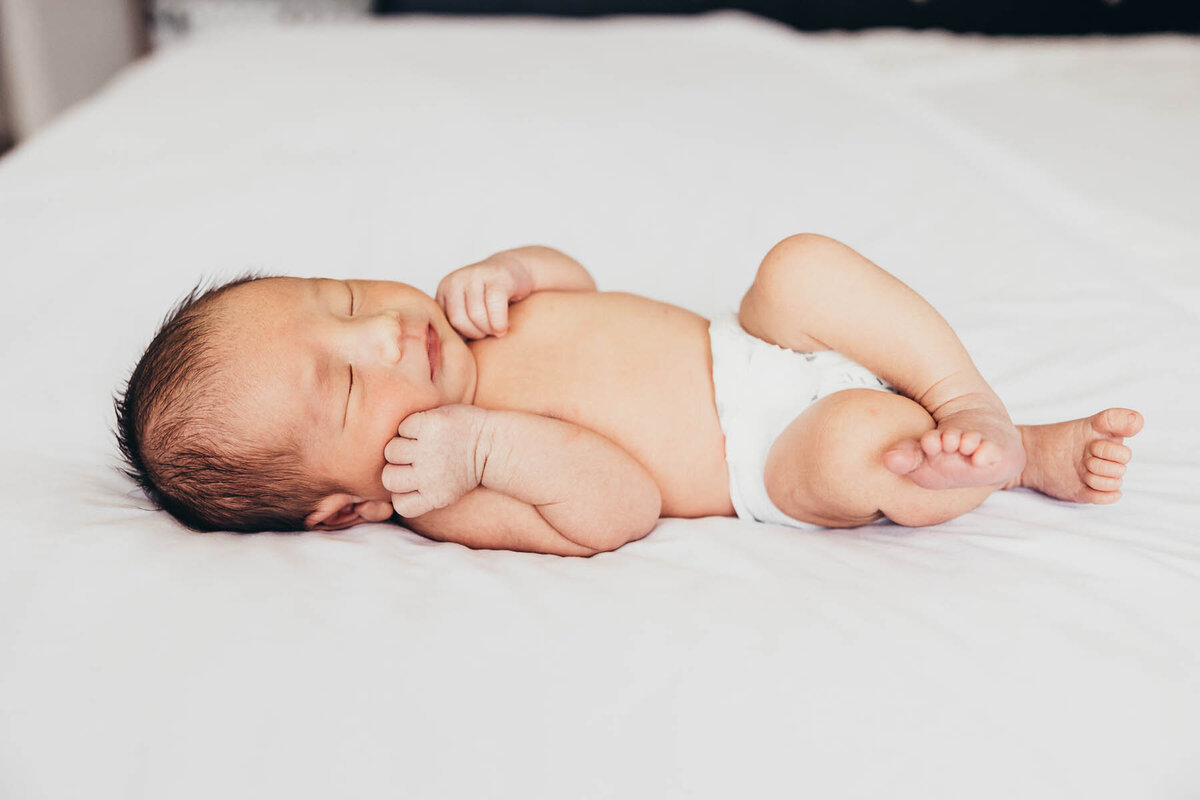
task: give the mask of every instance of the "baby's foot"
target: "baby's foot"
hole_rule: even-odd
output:
[[[1028,457],[1027,464],[1021,474],[1005,488],[1028,487],[1059,499],[1079,503],[1108,504],[1120,499],[1122,479],[1131,456],[1131,449],[1122,443],[1123,437],[1133,436],[1142,429],[1144,421],[1142,415],[1130,409],[1109,408],[1090,417],[1053,424],[1019,427]]]
[[[931,489],[944,489],[978,486],[1002,486],[1017,478],[1027,462],[1021,434],[1003,410],[986,403],[949,414],[938,420],[938,427],[925,433],[921,438],[899,442],[884,454],[884,463],[891,472],[906,476],[919,486]]]

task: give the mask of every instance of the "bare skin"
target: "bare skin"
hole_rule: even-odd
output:
[[[1017,425],[1027,462],[1020,474],[1008,481],[1002,489],[1030,488],[1061,500],[1079,503],[1108,504],[1120,499],[1122,480],[1133,452],[1122,441],[1138,433],[1145,424],[1142,415],[1130,409],[1109,408],[1090,417],[1044,425]],[[1000,459],[1001,448],[997,446],[983,459],[982,473],[971,473],[980,450],[993,443],[979,426],[972,427],[969,420],[961,418],[952,422],[967,429],[944,424],[916,440],[904,440],[885,453],[884,462],[890,471],[907,477],[925,488],[939,489],[970,484],[952,482],[972,480],[972,475],[982,475]]]
[[[238,286],[220,301],[235,383],[249,388],[241,408],[270,411],[259,427],[304,430],[301,459],[314,473],[341,486],[305,512],[307,527],[328,530],[388,519],[393,508],[427,537],[475,546],[583,556],[615,548],[649,533],[659,517],[733,516],[724,439],[715,404],[708,320],[684,309],[634,295],[598,292],[583,266],[556,250],[534,246],[503,252],[446,276],[436,299],[394,282],[271,279]],[[931,525],[965,514],[998,489],[1028,487],[1070,502],[1105,503],[1116,501],[1130,453],[1122,441],[1142,428],[1141,415],[1123,408],[1053,425],[1015,426],[945,320],[911,289],[840,242],[808,234],[789,237],[770,251],[742,305],[739,320],[747,333],[796,351],[836,349],[900,389],[899,395],[861,388],[835,392],[806,407],[772,445],[763,481],[772,500],[790,517],[829,527],[850,527],[887,517],[901,525]],[[487,438],[486,475],[448,490],[432,463],[457,476]],[[499,433],[473,441],[451,423]]]
[[[921,487],[931,489],[944,489],[974,486],[1005,486],[1020,474],[1029,455],[1017,426],[1010,421],[1006,412],[988,397],[971,395],[958,398],[955,411],[936,410],[932,415],[938,427],[915,441],[910,440],[899,443],[885,454],[884,463],[893,472],[904,475]]]
[[[929,412],[937,427],[916,440],[898,443],[885,459],[888,468],[926,489],[949,489],[982,486],[1001,488],[1020,475],[1026,461],[1022,440],[1002,401],[984,379],[948,323],[916,292],[848,246],[823,236],[802,233],[779,242],[764,258],[753,286],[743,299],[738,321],[751,335],[797,351],[834,349],[872,370]]]
[[[995,490],[1026,486],[1071,503],[1111,503],[1117,499],[1130,452],[1122,440],[1137,433],[1144,424],[1140,414],[1128,409],[1108,409],[1085,419],[1035,426],[1015,426],[1001,400],[983,378],[949,324],[917,293],[846,245],[816,234],[800,234],[781,241],[764,258],[753,286],[743,299],[738,321],[751,335],[797,351],[837,349],[894,385],[910,403],[859,396],[808,411],[780,436],[767,466],[767,489],[785,514],[826,525],[859,524],[881,512],[905,525],[935,524],[973,509]],[[833,439],[856,454],[840,474],[831,472],[836,454],[824,449]],[[841,494],[830,486],[856,486],[858,490]],[[823,464],[820,477],[813,477],[812,464]],[[876,423],[879,415],[892,421],[889,426]]]
[[[1131,449],[1123,443],[1123,438],[1135,435],[1142,429],[1144,422],[1142,415],[1130,409],[1111,408],[1086,418],[1046,425],[1018,426],[1029,458],[1020,476],[1004,488],[1031,488],[1055,498],[1071,502],[1105,504],[1116,502],[1121,496],[1122,479],[1132,455]]]

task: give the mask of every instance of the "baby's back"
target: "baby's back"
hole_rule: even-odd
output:
[[[650,471],[662,492],[662,516],[732,515],[723,440],[715,407],[707,320],[685,309],[626,293],[578,292],[540,292],[510,307],[510,330],[504,338],[489,338],[470,343],[479,370],[475,404],[485,408],[527,411],[563,419],[602,434],[626,450]]]

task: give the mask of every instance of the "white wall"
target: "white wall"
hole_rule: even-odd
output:
[[[6,101],[5,113],[12,132],[18,140],[27,137],[69,105],[88,96],[106,81],[116,70],[137,56],[141,40],[137,12],[137,0],[0,0],[0,81]]]

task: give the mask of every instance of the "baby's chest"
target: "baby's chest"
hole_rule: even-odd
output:
[[[707,320],[686,310],[631,295],[574,294],[536,295],[513,307],[511,332],[503,339],[488,339],[473,345],[479,374],[476,404],[485,407],[522,410],[559,418],[601,433],[631,453],[654,474],[664,494],[664,508],[676,504],[698,470],[724,472],[724,450],[713,394]]]
[[[698,394],[697,408],[712,398],[711,372],[706,320],[688,311],[632,295],[605,293],[542,293],[512,307],[510,333],[502,339],[488,339],[472,344],[478,370],[477,404],[497,404],[568,419],[631,425],[663,415],[667,406],[693,406],[684,399]]]

